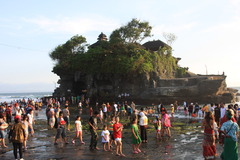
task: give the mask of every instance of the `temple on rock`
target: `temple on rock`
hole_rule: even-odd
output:
[[[187,71],[184,77],[180,78],[172,77],[164,77],[163,74],[156,71],[139,74],[128,74],[126,75],[117,73],[84,73],[80,71],[76,71],[73,73],[65,73],[60,75],[60,86],[54,91],[54,96],[77,96],[83,94],[87,97],[89,97],[93,100],[103,101],[108,100],[116,101],[119,97],[119,95],[129,95],[124,98],[143,104],[156,103],[162,102],[165,103],[172,103],[176,101],[181,102],[185,101],[202,103],[225,102],[234,102],[237,91],[232,89],[227,88],[225,75],[199,75]],[[159,40],[155,41],[150,41],[143,44],[142,47],[151,52],[157,52],[161,48],[166,47],[171,49],[171,47]],[[89,48],[93,48],[108,40],[105,34],[101,33],[98,37],[97,42],[89,46]],[[180,59],[181,58],[176,58],[176,64]]]

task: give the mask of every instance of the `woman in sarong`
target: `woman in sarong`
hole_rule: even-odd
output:
[[[204,158],[209,160],[210,159],[215,159],[216,155],[217,157],[216,150],[215,138],[214,131],[214,117],[212,113],[213,112],[206,112],[205,119],[204,117],[203,124],[202,123],[204,130],[203,146],[203,154]]]
[[[227,122],[223,123],[223,124],[220,130],[225,135],[224,142],[224,149],[221,155],[221,158],[224,160],[238,160],[238,135],[239,127],[237,123],[231,120],[234,115],[234,114],[233,110],[230,109],[226,111],[226,116],[228,120]]]

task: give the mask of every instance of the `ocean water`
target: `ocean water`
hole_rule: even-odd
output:
[[[228,88],[233,88],[238,90],[238,93],[240,93],[240,87],[230,87]]]
[[[36,100],[35,99],[47,96],[52,96],[52,92],[27,92],[25,93],[0,93],[0,103],[4,102],[8,102],[8,103],[15,100],[24,99],[22,98],[28,99],[28,98],[32,99]],[[239,94],[240,92],[240,87],[230,87],[228,88],[233,88],[238,90]]]
[[[38,98],[40,98],[46,96],[51,96],[52,94],[52,92],[31,92],[27,93],[0,93],[0,103],[4,102],[8,102],[8,103],[15,100],[23,99],[23,98],[27,99],[29,98],[34,100]]]

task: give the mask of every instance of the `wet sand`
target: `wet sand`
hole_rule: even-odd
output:
[[[134,154],[132,153],[131,140],[131,135],[130,130],[127,125],[123,132],[123,152],[127,157],[122,157],[116,156],[115,151],[110,152],[106,152],[102,150],[101,138],[99,138],[98,143],[99,151],[89,151],[90,136],[90,132],[86,129],[83,132],[83,139],[86,144],[82,146],[79,141],[80,140],[76,140],[76,144],[66,144],[59,142],[59,145],[55,145],[53,144],[56,131],[55,129],[49,130],[47,127],[45,117],[45,110],[39,111],[39,114],[35,127],[35,136],[29,138],[28,145],[28,150],[24,152],[23,158],[27,160],[38,159],[50,160],[81,159],[87,160],[90,159],[103,160],[124,159],[141,159],[146,160],[150,159],[157,160],[203,160],[202,151],[202,141],[203,137],[201,125],[201,119],[191,118],[185,117],[180,114],[178,119],[176,116],[172,122],[173,127],[171,128],[172,136],[171,138],[163,137],[162,140],[157,140],[155,137],[155,131],[153,126],[149,125],[148,132],[148,143],[143,143],[140,148],[142,149],[143,153]],[[0,149],[0,160],[7,160],[14,159],[12,148],[12,144],[8,144],[8,148],[4,149]],[[73,128],[71,132],[67,132],[68,140],[70,143],[75,134]],[[217,143],[217,153],[220,155],[222,151],[222,147]],[[85,122],[86,124],[87,118],[83,118]],[[101,131],[99,129],[99,137]],[[151,121],[151,118],[148,120]],[[216,159],[220,159],[219,157]]]

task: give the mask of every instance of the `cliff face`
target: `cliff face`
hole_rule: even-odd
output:
[[[154,73],[149,74],[133,75],[107,74],[83,74],[80,72],[75,72],[75,74],[63,75],[61,77],[60,87],[55,92],[55,96],[68,96],[72,95],[76,96],[79,95],[84,94],[94,100],[105,101],[116,101],[119,95],[127,93],[126,94],[130,96],[126,98],[135,101],[139,103],[156,103],[160,102],[167,103],[172,103],[176,101],[181,102],[186,101],[190,102],[209,103],[218,103],[222,102],[229,103],[235,101],[236,91],[234,90],[228,90],[226,83],[226,76],[222,75],[197,75],[192,77],[182,78],[165,79],[161,79],[160,76]]]

